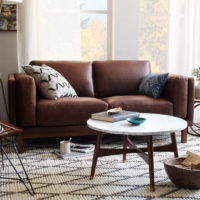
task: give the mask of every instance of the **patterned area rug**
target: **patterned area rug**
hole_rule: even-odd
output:
[[[40,143],[36,141],[31,143],[26,143],[24,155],[22,153],[22,159],[29,175],[36,193],[32,198],[24,188],[24,185],[17,181],[4,180],[2,179],[0,183],[0,200],[30,200],[35,199],[40,200],[44,199],[67,200],[142,200],[148,200],[152,199],[161,200],[173,199],[174,200],[182,199],[187,200],[195,200],[200,199],[200,190],[187,190],[178,188],[170,182],[165,172],[163,164],[164,159],[173,158],[173,153],[155,153],[155,176],[156,192],[149,192],[149,176],[148,167],[141,158],[136,155],[138,154],[128,154],[126,163],[122,163],[122,156],[114,156],[99,158],[94,179],[95,180],[89,180],[92,161],[92,155],[80,157],[81,158],[71,158],[67,160],[63,160],[57,157],[53,152],[54,149],[58,149],[59,140],[53,139],[55,140],[45,140]],[[200,138],[188,135],[188,144],[180,144],[180,134],[177,134],[177,138],[179,153],[180,156],[185,154],[187,149],[188,150],[199,153]],[[103,146],[108,147],[120,147],[121,140],[122,138],[118,136],[105,136]],[[7,161],[5,163],[5,169],[3,170],[0,164],[0,173],[5,175],[16,176]],[[166,136],[164,137],[154,137],[154,144],[166,143],[170,138]],[[95,138],[93,136],[92,138],[78,139],[73,142],[93,143]],[[9,155],[19,170],[22,171],[16,158],[10,149]],[[145,138],[137,137],[132,139],[139,144],[145,144]]]

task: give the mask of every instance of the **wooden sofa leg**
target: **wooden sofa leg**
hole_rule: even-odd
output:
[[[20,132],[18,135],[17,141],[18,143],[18,151],[21,155],[23,152],[23,132]]]
[[[187,128],[181,131],[181,143],[187,143],[187,139],[188,127]]]

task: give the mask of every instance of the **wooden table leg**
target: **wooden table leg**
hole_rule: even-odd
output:
[[[181,143],[187,143],[187,139],[188,127],[187,128],[181,131]]]
[[[177,146],[176,137],[175,133],[171,133],[171,139],[174,152],[174,157],[178,157],[178,151]]]
[[[18,133],[18,139],[17,137],[18,147],[18,151],[21,155],[23,152],[23,132],[19,132],[21,133]]]
[[[147,142],[148,154],[149,168],[150,184],[150,191],[155,191],[154,176],[154,167],[153,152],[153,145],[152,136],[147,136]]]
[[[123,137],[123,148],[124,150],[127,149],[127,141],[128,137],[129,136],[125,135]],[[123,156],[123,161],[125,164],[126,160],[126,153],[124,153]]]
[[[98,158],[99,151],[102,140],[102,133],[97,133],[96,140],[95,149],[94,153],[92,166],[91,171],[90,180],[92,180],[94,178],[95,170]]]

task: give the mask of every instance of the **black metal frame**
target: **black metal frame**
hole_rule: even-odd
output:
[[[188,134],[195,136],[196,136],[200,137],[200,126],[196,123],[194,123],[190,126],[188,127],[194,132],[188,131]],[[198,101],[194,101],[194,109],[200,106],[200,102]],[[199,129],[194,129],[194,127],[198,128]]]
[[[35,193],[33,188],[29,177],[24,166],[20,157],[16,146],[15,141],[9,139],[5,137],[5,134],[4,136],[0,136],[0,152],[2,161],[2,165],[3,171],[5,167],[4,164],[4,155],[14,170],[18,177],[18,178],[7,177],[5,176],[0,176],[0,179],[18,180],[24,185],[26,189],[29,193],[30,195],[34,195]],[[5,148],[9,147],[13,147],[14,150],[16,154],[22,168],[25,175],[25,178],[22,178],[22,177],[16,168],[12,161],[9,157],[5,149]],[[4,146],[3,141],[4,139],[6,142],[6,144]],[[13,130],[12,127],[6,126],[9,128]]]

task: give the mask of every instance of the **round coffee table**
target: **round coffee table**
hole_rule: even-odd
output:
[[[95,171],[97,161],[98,157],[113,155],[123,154],[123,161],[125,162],[127,153],[136,153],[143,158],[145,162],[149,165],[150,187],[150,191],[155,191],[154,176],[154,169],[153,152],[173,152],[175,157],[178,157],[178,153],[175,132],[183,130],[187,127],[187,122],[180,118],[167,115],[157,114],[141,113],[140,116],[146,118],[146,120],[143,124],[136,126],[131,124],[125,120],[113,123],[109,122],[101,121],[90,119],[87,122],[88,127],[92,129],[97,131],[97,135],[93,160],[90,179],[93,179]],[[112,149],[100,148],[102,140],[103,133],[124,135],[123,149]],[[152,136],[157,135],[165,135],[171,133],[171,143],[165,145],[153,147],[153,143]],[[147,142],[147,148],[139,148],[129,139],[128,135],[137,136],[146,136]],[[148,154],[144,153],[148,151]]]

